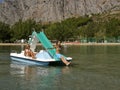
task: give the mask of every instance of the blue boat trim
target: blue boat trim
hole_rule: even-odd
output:
[[[50,63],[48,62],[38,61],[34,59],[20,58],[22,57],[11,56],[11,59],[15,61],[23,62],[32,64],[41,65],[48,65]]]

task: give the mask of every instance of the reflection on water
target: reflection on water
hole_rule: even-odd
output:
[[[35,66],[27,64],[15,62],[12,62],[9,56],[9,54],[13,49],[18,51],[22,49],[21,48],[20,46],[5,46],[1,48],[0,49],[0,90],[75,90],[120,90],[119,83],[120,85],[120,46],[68,46],[64,48],[63,47],[63,52],[65,55],[73,57],[73,59],[72,63],[69,67],[63,66],[44,66],[46,67],[40,66]],[[36,47],[40,49],[42,47]]]
[[[27,80],[29,80],[36,77],[37,76],[43,77],[46,78],[48,77],[46,76],[55,77],[55,75],[60,74],[64,74],[71,73],[69,71],[69,67],[64,66],[62,67],[54,67],[50,66],[52,67],[47,66],[43,67],[44,66],[40,67],[42,66],[32,66],[27,64],[23,64],[18,62],[12,61],[12,63],[10,65],[11,70],[10,68],[10,74],[16,77],[23,77]],[[54,81],[54,78],[53,79]]]
[[[48,90],[49,87],[49,90],[58,89],[56,88],[61,87],[60,85],[59,87],[60,83],[61,83],[65,80],[61,78],[63,78],[63,75],[69,75],[70,73],[70,68],[65,66],[66,67],[58,67],[46,66],[48,67],[44,66],[46,67],[37,66],[33,66],[22,64],[17,63],[15,62],[16,63],[11,63],[10,66],[11,70],[10,68],[10,73],[13,77],[17,78],[17,84],[19,84],[19,86],[21,89],[16,89],[19,90],[23,89],[21,90]],[[65,77],[68,78],[70,77]],[[41,89],[38,89],[39,88]]]
[[[13,75],[14,75],[18,76],[16,75],[21,76],[26,76],[24,77],[28,78],[35,75],[41,75],[45,76],[48,75],[48,69],[45,67],[43,67],[31,66],[27,64],[23,64],[20,62],[11,61],[13,62],[10,64],[11,69],[10,73]]]

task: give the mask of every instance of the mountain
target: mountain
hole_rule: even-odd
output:
[[[120,0],[4,0],[4,2],[2,3],[0,3],[0,21],[10,24],[14,24],[16,22],[21,19],[21,20],[32,19],[36,20],[38,22],[53,22],[60,21],[67,18],[74,17],[82,16],[86,15],[99,14],[111,12],[120,11]]]

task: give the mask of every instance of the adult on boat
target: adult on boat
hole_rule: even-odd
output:
[[[68,66],[71,62],[68,62],[62,54],[60,54],[61,46],[61,45],[60,41],[57,41],[55,46],[56,50],[56,54],[57,58],[60,58],[64,64]]]
[[[24,55],[30,57],[35,58],[35,53],[30,49],[30,45],[28,44],[25,46]]]

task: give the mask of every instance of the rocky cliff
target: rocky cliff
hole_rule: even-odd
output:
[[[120,8],[120,0],[4,0],[4,2],[0,4],[0,21],[2,21],[6,23],[12,24],[16,22],[20,19],[25,20],[30,18],[36,20],[38,22],[49,22],[54,21],[54,22],[58,21],[71,17],[76,16],[80,16],[94,14],[109,12],[118,10],[119,12]]]

